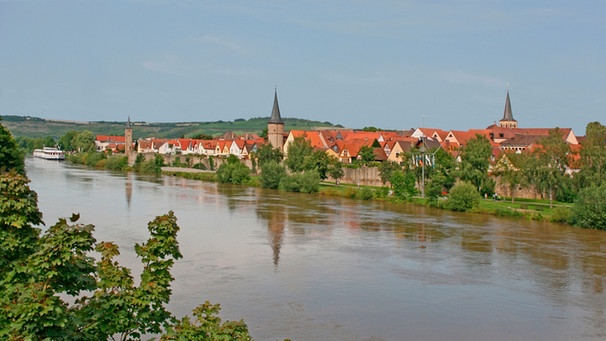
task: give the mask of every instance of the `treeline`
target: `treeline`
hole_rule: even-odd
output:
[[[195,122],[166,122],[154,123],[137,121],[133,123],[133,133],[135,138],[143,138],[153,136],[159,138],[173,138],[177,137],[190,138],[197,136],[217,136],[229,131],[241,134],[248,132],[262,135],[267,126],[268,117],[257,117],[248,119],[239,118],[233,121]],[[53,120],[48,120],[30,116],[23,116],[3,115],[6,126],[16,138],[24,137],[31,138],[45,138],[49,136],[56,139],[72,130],[79,132],[87,130],[92,132],[96,135],[123,135],[126,122],[97,121],[85,122],[73,122]],[[303,130],[317,127],[342,128],[342,125],[335,125],[327,121],[323,122],[294,118],[284,118],[285,123],[290,129]]]

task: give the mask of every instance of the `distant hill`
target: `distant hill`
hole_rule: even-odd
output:
[[[233,121],[199,122],[152,123],[136,121],[132,123],[134,139],[149,137],[168,138],[189,137],[204,135],[218,136],[230,131],[237,134],[250,133],[261,134],[267,127],[268,117],[258,117],[249,119],[237,119]],[[35,117],[6,115],[1,117],[3,125],[8,128],[15,137],[37,138],[50,136],[56,139],[62,136],[70,130],[79,131],[89,130],[96,135],[123,135],[126,122],[93,121],[89,122],[50,120]],[[310,130],[316,128],[343,128],[343,126],[330,123],[293,118],[283,118],[286,131],[295,130]]]

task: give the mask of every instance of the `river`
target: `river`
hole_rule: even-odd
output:
[[[26,166],[31,188],[38,193],[39,206],[47,226],[54,224],[58,218],[80,213],[80,222],[94,224],[97,241],[114,240],[121,248],[120,263],[141,271],[132,246],[147,239],[147,223],[156,216],[174,210],[181,228],[178,237],[184,258],[174,266],[173,296],[169,308],[178,316],[189,314],[194,307],[206,300],[222,304],[221,318],[231,320],[244,319],[255,340],[451,340],[604,340],[606,336],[606,232],[579,229],[557,224],[454,213],[424,208],[291,193],[194,181],[169,176],[155,177],[85,169],[64,163],[27,158]]]

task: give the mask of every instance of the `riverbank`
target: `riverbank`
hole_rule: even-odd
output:
[[[512,202],[511,198],[501,198],[497,200],[489,198],[480,200],[479,206],[466,212],[476,214],[482,214],[513,218],[568,224],[571,213],[571,203],[554,202],[551,206],[548,200],[524,199],[516,199]],[[444,209],[443,203],[448,199],[439,197],[437,202],[420,197],[414,197],[409,201],[402,201],[391,195],[388,187],[361,186],[346,184],[337,184],[322,181],[318,195],[340,197],[362,200],[380,200],[403,204],[408,204],[420,206],[429,206]],[[181,177],[194,180],[216,182],[215,172],[194,169],[173,167],[162,167],[162,174]],[[257,176],[252,178],[247,185],[256,187],[260,186]]]

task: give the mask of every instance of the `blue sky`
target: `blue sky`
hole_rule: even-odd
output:
[[[271,115],[274,89],[277,85],[282,116],[327,121],[354,128],[372,126],[388,129],[405,129],[422,126],[450,129],[484,128],[502,117],[508,83],[514,116],[522,127],[571,127],[581,136],[588,122],[606,120],[606,1],[438,0],[365,1],[315,0],[264,1],[124,0],[84,1],[0,0],[0,114],[37,116],[52,119],[125,121],[129,115],[135,121],[161,122],[230,120]]]

